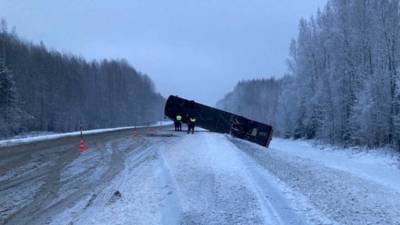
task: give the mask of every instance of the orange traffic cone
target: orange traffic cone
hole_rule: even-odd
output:
[[[138,131],[135,127],[133,131],[133,136],[136,137],[138,136]]]
[[[81,140],[79,144],[79,151],[82,152],[86,151],[85,143],[83,143],[83,138],[81,135]]]
[[[80,141],[80,147],[79,148],[81,153],[83,153],[86,149],[86,147],[85,147],[83,138],[81,138]]]
[[[83,136],[83,132],[82,125],[80,125],[80,144],[79,148],[81,153],[83,153],[86,149],[84,143]]]

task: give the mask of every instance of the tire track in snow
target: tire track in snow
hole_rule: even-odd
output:
[[[73,210],[58,217],[53,224],[59,224],[56,222],[65,220],[68,216],[71,222],[75,225],[103,224],[107,225],[116,223],[121,224],[135,224],[139,225],[158,224],[163,224],[162,220],[166,224],[170,224],[174,221],[172,216],[167,217],[167,213],[178,212],[174,208],[170,207],[174,200],[169,183],[168,175],[162,166],[162,160],[159,155],[159,147],[161,143],[168,143],[163,137],[152,137],[145,138],[147,143],[139,149],[130,152],[124,158],[124,169],[109,182],[105,184],[105,189],[97,190],[95,199],[90,198],[83,200],[83,203],[77,203]],[[115,198],[114,191],[119,191],[122,196]],[[67,214],[75,214],[72,220]]]
[[[326,217],[319,211],[302,195],[294,192],[275,176],[259,164],[259,162],[247,154],[248,152],[243,152],[243,148],[249,143],[229,137],[227,138],[235,145],[245,161],[247,161],[247,165],[252,177],[257,184],[259,192],[268,199],[267,205],[269,205],[281,219],[280,224],[294,224],[298,225],[305,224],[314,224],[318,225],[325,224],[329,225],[337,224],[337,222],[333,221]],[[266,149],[257,146],[257,149],[250,149],[250,151],[255,154],[264,154]]]
[[[168,148],[163,154],[163,156],[168,165],[170,173],[176,182],[182,212],[182,216],[180,224],[190,225],[195,224],[216,224],[220,225],[229,224],[280,224],[280,220],[271,208],[267,208],[261,200],[254,183],[248,175],[247,170],[243,163],[242,159],[231,143],[222,135],[211,133],[197,133],[197,134],[183,137],[181,141],[175,145]]]
[[[170,168],[167,161],[165,159],[163,153],[166,150],[165,145],[158,150],[158,158],[157,156],[159,162],[155,169],[157,178],[159,176],[159,186],[161,189],[160,191],[165,193],[166,191],[165,197],[162,201],[161,212],[161,224],[168,225],[180,224],[182,216],[182,210],[179,199],[180,197],[178,186]]]
[[[267,152],[263,151],[263,148],[240,140],[231,139],[237,146],[271,174],[276,177],[290,190],[288,196],[296,204],[301,205],[300,199],[305,199],[305,209],[302,214],[314,217],[320,215],[329,219],[324,222],[313,224],[331,224],[334,222],[341,224],[386,224],[391,225],[396,224],[400,224],[400,195],[392,189],[380,185],[370,180],[354,176],[354,174],[324,166],[318,162],[293,156],[285,152],[278,149],[271,149]]]

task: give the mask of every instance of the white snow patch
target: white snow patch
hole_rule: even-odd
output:
[[[197,134],[187,136],[177,145],[170,147],[168,151],[164,152],[163,156],[168,163],[169,170],[176,181],[178,187],[184,224],[280,224],[281,219],[271,206],[265,203],[261,198],[257,190],[256,184],[252,181],[239,153],[235,146],[226,139],[223,135],[211,133],[195,133]]]
[[[400,172],[399,167],[400,163],[395,154],[388,154],[384,151],[380,152],[376,150],[374,151],[355,151],[351,149],[340,149],[336,147],[326,145],[322,148],[319,148],[310,142],[302,140],[291,140],[278,138],[274,138],[272,142],[271,141],[270,151],[278,151],[299,157],[312,160],[329,167],[340,170],[349,172],[355,175],[378,183],[396,190],[400,192]]]
[[[52,224],[56,224],[62,218],[66,218],[76,225],[88,225],[93,224],[97,225],[120,224],[135,224],[139,225],[158,224],[162,224],[163,216],[163,207],[171,207],[171,200],[165,197],[171,192],[170,188],[163,184],[165,179],[164,172],[160,166],[162,165],[154,149],[148,148],[141,151],[137,154],[133,153],[126,158],[124,170],[111,181],[106,188],[97,193],[94,189],[94,197],[85,204],[81,204],[74,206],[74,210],[67,211],[61,214],[54,220]],[[121,193],[121,197],[115,197],[114,194],[117,190]],[[176,221],[172,217],[164,221]]]

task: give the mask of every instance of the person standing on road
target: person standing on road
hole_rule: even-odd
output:
[[[191,131],[192,134],[194,134],[194,130],[196,121],[196,118],[191,116],[189,117],[188,126],[188,135]]]
[[[175,120],[175,131],[180,131],[182,130],[181,126],[182,128],[182,116],[179,114],[177,114]]]

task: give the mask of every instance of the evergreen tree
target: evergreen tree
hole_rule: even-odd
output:
[[[162,119],[164,99],[160,94],[156,93],[153,83],[149,77],[137,71],[124,60],[106,60],[89,62],[80,57],[49,50],[42,42],[38,45],[21,40],[15,32],[8,32],[6,23],[3,19],[0,31],[0,56],[1,60],[0,64],[0,137],[7,136],[23,131],[50,131],[61,132],[77,130],[81,123],[87,129],[150,124]]]
[[[289,74],[281,80],[279,99],[277,103],[268,103],[266,107],[273,107],[278,106],[275,122],[278,133],[286,137],[303,138],[317,138],[333,144],[346,145],[367,145],[371,147],[389,145],[400,148],[400,6],[400,0],[383,0],[377,1],[355,0],[329,0],[324,9],[318,11],[313,18],[300,20],[298,37],[291,44],[288,62]],[[258,112],[258,105],[254,104],[252,110]]]
[[[0,133],[11,134],[17,132],[15,124],[15,118],[18,113],[17,102],[17,95],[15,83],[12,72],[8,69],[6,65],[5,42],[5,35],[7,31],[7,26],[4,20],[1,21],[0,36],[0,50],[1,48],[0,57]]]

